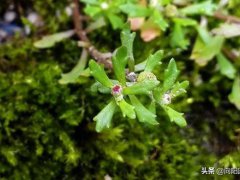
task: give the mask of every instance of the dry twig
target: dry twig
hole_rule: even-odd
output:
[[[93,45],[92,44],[88,38],[87,35],[86,31],[84,30],[82,21],[84,20],[83,16],[80,11],[83,8],[79,7],[79,0],[73,0],[73,20],[75,28],[76,33],[79,38],[79,39],[87,44],[89,44],[88,48],[87,46],[86,48],[88,52],[94,59],[100,63],[104,64],[105,67],[111,69],[112,67],[111,59],[112,55],[113,54],[109,52],[107,53],[103,53],[101,52]]]

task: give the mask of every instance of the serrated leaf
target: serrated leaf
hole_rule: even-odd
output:
[[[163,50],[160,50],[158,51],[154,54],[149,56],[146,61],[147,61],[147,63],[144,71],[146,71],[151,72],[154,68],[156,65],[160,64],[161,59],[162,61],[163,55]]]
[[[154,125],[160,124],[155,120],[156,116],[156,115],[143,106],[141,102],[134,96],[129,96],[129,97],[131,101],[131,102],[135,108],[135,111],[140,122],[146,123]]]
[[[240,76],[236,77],[233,84],[232,91],[230,95],[228,97],[231,103],[232,103],[236,106],[239,111],[240,109],[240,77],[238,77]]]
[[[145,81],[138,82],[130,86],[124,88],[123,90],[123,94],[126,95],[130,95],[143,94],[147,94],[156,87],[159,83],[159,81],[155,80],[143,80]]]
[[[212,60],[214,56],[216,56],[221,50],[224,40],[224,38],[220,36],[215,36],[217,37],[213,37],[209,43],[205,44],[198,38],[194,46],[193,53],[192,51],[191,59],[193,59],[201,66],[207,65],[208,61]]]
[[[100,113],[96,114],[98,115],[94,117],[94,120],[97,121],[96,126],[96,130],[97,132],[101,132],[104,128],[109,128],[110,126],[113,115],[117,106],[115,102],[115,100],[112,100],[111,102],[100,111]]]
[[[131,119],[135,119],[136,117],[135,111],[134,110],[134,106],[133,106],[129,104],[124,100],[121,100],[118,105],[119,105],[120,108],[123,114],[123,117],[127,117],[126,116]]]
[[[185,118],[183,117],[183,113],[180,113],[174,110],[168,106],[163,106],[162,104],[163,109],[165,110],[169,117],[171,122],[175,122],[178,126],[183,127],[187,125]]]
[[[127,14],[128,14],[129,17],[145,17],[151,14],[151,13],[150,9],[147,8],[143,6],[136,4],[126,3],[128,4],[124,4],[119,7],[121,11]]]
[[[171,39],[170,43],[172,47],[179,47],[183,49],[187,49],[186,48],[188,44],[188,40],[185,37],[184,32],[182,27],[179,23],[175,23],[172,34],[171,35]]]
[[[214,12],[217,8],[218,7],[214,4],[213,4],[211,0],[210,1],[206,1],[201,3],[185,6],[187,7],[181,9],[180,12],[186,15],[193,15],[197,14],[204,15],[209,15],[209,16],[213,15]]]
[[[236,72],[236,70],[232,63],[221,53],[220,52],[217,56],[217,60],[219,65],[221,74],[225,75],[226,76],[231,79],[234,79]]]
[[[127,63],[127,59],[128,55],[127,52],[127,48],[124,46],[122,46],[116,50],[113,55],[112,60],[114,72],[117,79],[123,86],[124,84],[125,86],[126,82],[125,67]]]
[[[180,83],[178,82],[176,83],[171,91],[170,96],[172,97],[176,97],[184,93],[186,93],[186,89],[189,85],[189,81],[184,81]]]
[[[212,31],[214,34],[224,36],[226,38],[230,38],[238,36],[240,36],[240,24],[236,24],[232,23],[233,24],[226,23],[224,23],[220,25],[221,26],[212,30]]]
[[[105,71],[104,72],[104,68],[102,67],[97,63],[93,60],[90,60],[89,65],[89,67],[91,71],[91,73],[96,80],[105,86],[109,88],[110,88],[114,85],[113,84],[108,77]]]
[[[73,30],[69,30],[69,31],[62,32],[50,35],[45,36],[40,40],[35,42],[34,45],[37,48],[49,48],[55,45],[56,43],[61,41],[72,36],[75,32]]]
[[[171,59],[169,63],[167,68],[164,73],[163,91],[165,91],[165,92],[169,90],[174,84],[176,80],[178,75],[179,75],[179,70],[178,70],[174,59]]]

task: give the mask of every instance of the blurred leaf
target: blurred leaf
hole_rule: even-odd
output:
[[[236,36],[240,36],[240,24],[236,24],[232,23],[233,24],[226,23],[224,23],[220,25],[221,26],[212,30],[212,31],[214,34],[224,36],[226,38],[231,38]]]
[[[35,42],[34,45],[37,48],[49,48],[55,45],[56,43],[61,41],[72,36],[75,33],[74,30],[68,30],[70,31],[66,31],[64,32],[58,33],[51,35],[44,36],[41,40]]]
[[[136,117],[135,110],[134,112],[134,107],[126,102],[125,100],[121,100],[118,105],[119,105],[120,108],[122,112],[124,117],[126,116],[131,119],[135,119]]]
[[[82,2],[88,4],[94,5],[98,5],[99,3],[99,1],[97,0],[79,0]]]
[[[168,91],[174,84],[176,80],[178,75],[179,75],[179,70],[178,70],[174,59],[171,59],[169,63],[167,68],[164,73],[164,77],[163,88],[164,92]]]
[[[98,91],[104,94],[110,94],[111,93],[111,89],[109,88],[108,88],[97,81],[97,82],[94,83],[91,87],[91,91],[97,93],[95,92],[99,92]]]
[[[101,8],[96,6],[88,5],[84,8],[84,12],[90,16],[90,17],[94,17],[96,15],[101,12]]]
[[[89,32],[100,28],[106,25],[106,23],[103,17],[98,17],[100,18],[97,18],[94,22],[90,23],[89,24],[87,28],[86,27],[86,32]]]
[[[155,101],[152,100],[149,106],[148,107],[149,111],[153,113],[154,114],[156,114],[156,105]]]
[[[233,84],[232,91],[228,98],[229,98],[230,102],[234,104],[235,104],[235,105],[240,111],[240,77],[238,77],[240,76],[236,77]]]
[[[106,73],[103,68],[104,67],[102,67],[97,63],[93,60],[90,60],[89,65],[90,71],[91,69],[91,74],[93,75],[96,80],[105,86],[111,88],[113,84],[108,77]]]
[[[117,106],[115,102],[115,100],[112,100],[108,105],[104,107],[104,110],[103,108],[99,114],[98,112],[98,115],[94,117],[94,120],[97,121],[96,126],[96,130],[97,132],[101,132],[104,128],[109,128],[110,126],[111,121],[114,113]]]
[[[179,82],[175,83],[175,84],[172,89],[171,92],[170,96],[172,97],[176,97],[182,94],[182,93],[186,93],[186,89],[189,85],[189,81],[184,81],[180,83]]]
[[[149,56],[146,61],[147,61],[147,63],[144,71],[148,71],[151,72],[154,68],[155,66],[161,63],[160,61],[162,60],[163,56],[163,50],[160,50],[158,51],[152,55]]]
[[[209,15],[211,16],[217,8],[217,6],[211,2],[211,0],[208,1],[196,4],[185,6],[187,7],[183,8],[180,10],[183,14],[188,15],[193,15],[197,14],[204,15]]]
[[[221,53],[220,52],[217,56],[217,60],[219,65],[221,74],[225,75],[226,76],[231,79],[234,79],[236,72],[236,70],[232,63]]]
[[[130,70],[133,71],[134,69],[134,65],[135,65],[134,61],[133,50],[133,42],[135,38],[136,34],[135,32],[131,33],[128,27],[126,28],[124,28],[121,33],[121,40],[122,46],[123,46],[127,47],[128,55],[128,61]]]
[[[59,81],[60,84],[65,84],[72,83],[76,82],[76,81],[83,71],[86,66],[87,60],[87,53],[86,49],[83,49],[81,56],[77,64],[69,73],[65,73],[60,76],[62,76],[60,80]]]
[[[171,46],[176,47],[181,47],[182,49],[186,49],[187,45],[188,45],[188,41],[185,37],[184,32],[182,27],[179,23],[175,23],[172,34],[171,35],[171,43],[170,41]]]
[[[155,10],[153,13],[153,14],[150,19],[152,19],[155,24],[158,25],[159,28],[163,31],[165,31],[169,25],[168,24],[167,22],[160,13],[160,11]]]
[[[107,16],[114,30],[115,29],[122,28],[124,24],[124,21],[121,19],[122,18],[116,15],[111,13],[112,14],[108,14]]]
[[[197,21],[189,18],[175,18],[172,20],[176,23],[177,23],[182,26],[196,26],[198,24]]]
[[[142,103],[134,96],[129,96],[131,101],[131,102],[135,108],[136,113],[139,120],[141,122],[150,124],[155,125],[160,124],[155,120],[156,116],[155,114],[154,114],[142,105]]]
[[[183,113],[180,113],[174,110],[168,106],[166,106],[162,105],[163,109],[165,110],[169,117],[171,122],[175,122],[178,126],[183,127],[187,125],[185,118],[183,117]]]
[[[150,9],[147,8],[143,6],[136,4],[126,3],[128,4],[124,4],[119,7],[121,10],[123,12],[127,14],[128,14],[129,17],[145,17],[151,14],[151,13]]]
[[[124,46],[122,46],[117,49],[116,50],[113,55],[112,60],[114,72],[117,79],[123,86],[124,84],[125,86],[126,82],[125,67],[127,63],[127,59],[128,55],[127,52],[127,48]]]
[[[204,27],[197,25],[199,26],[196,26],[199,36],[204,43],[206,44],[210,42],[212,38],[212,37],[206,27]]]
[[[209,43],[205,45],[204,44],[199,38],[197,39],[195,44],[194,47],[193,51],[191,55],[191,59],[193,59],[201,66],[202,66],[206,65],[208,61],[209,61],[220,52],[224,41],[224,38],[220,36],[215,36],[217,37],[213,37]]]
[[[150,91],[154,89],[159,83],[159,81],[155,80],[143,80],[145,81],[138,82],[130,86],[124,88],[123,90],[123,94],[127,95],[144,94],[148,94],[149,92]]]

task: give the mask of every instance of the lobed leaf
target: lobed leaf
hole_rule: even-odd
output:
[[[175,122],[178,126],[183,127],[187,125],[185,118],[183,117],[183,113],[180,113],[174,110],[168,106],[166,106],[162,105],[163,109],[165,110],[169,117],[171,122]]]
[[[155,120],[156,117],[157,116],[145,107],[142,104],[135,96],[129,96],[129,97],[131,101],[131,102],[135,108],[135,111],[140,122],[146,123],[154,125],[160,124]]]
[[[169,63],[167,68],[164,73],[163,91],[165,92],[169,90],[174,84],[176,80],[178,75],[179,75],[179,70],[178,70],[174,59],[171,59]]]
[[[106,73],[103,68],[104,67],[102,67],[97,63],[93,60],[90,60],[89,65],[89,67],[91,71],[91,73],[96,80],[105,86],[109,88],[111,88],[113,84],[108,77]]]
[[[146,66],[144,71],[147,71],[151,72],[154,68],[156,65],[160,64],[161,59],[162,61],[163,55],[163,50],[160,50],[158,51],[154,54],[149,56],[146,61],[147,61]]]
[[[134,106],[133,106],[129,104],[124,100],[122,100],[118,102],[118,104],[122,112],[124,117],[126,117],[126,116],[131,119],[135,119],[136,117],[135,111],[134,110]]]
[[[144,94],[148,94],[149,92],[150,91],[154,89],[159,83],[159,81],[155,80],[143,80],[145,81],[138,82],[130,86],[124,88],[123,90],[123,94],[125,95],[129,95]]]
[[[125,67],[127,63],[127,54],[128,56],[127,52],[127,48],[124,46],[119,47],[116,51],[115,51],[113,56],[112,59],[113,67],[115,75],[118,81],[123,85],[127,84],[126,83]]]
[[[110,126],[111,121],[114,113],[117,106],[115,102],[115,100],[112,100],[109,104],[102,109],[100,113],[96,114],[98,115],[94,117],[94,120],[97,121],[96,126],[96,130],[97,132],[101,132],[104,128],[109,128]]]
[[[189,85],[189,81],[184,81],[180,83],[178,82],[174,85],[172,90],[171,91],[170,96],[172,97],[176,97],[184,93],[186,93],[186,89]]]

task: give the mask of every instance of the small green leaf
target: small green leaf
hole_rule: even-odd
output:
[[[175,122],[178,126],[183,127],[187,125],[185,118],[183,117],[183,113],[180,113],[174,110],[168,106],[166,106],[162,105],[163,109],[165,110],[169,117],[171,122]]]
[[[58,33],[50,35],[45,36],[40,40],[35,42],[34,45],[37,48],[49,48],[55,45],[55,43],[59,42],[74,35],[75,32],[73,30],[69,30],[69,31]]]
[[[127,47],[128,55],[128,63],[130,70],[130,71],[134,71],[134,65],[135,65],[133,53],[133,42],[135,38],[136,34],[135,32],[131,33],[129,29],[130,28],[124,28],[122,32],[121,33],[121,40],[122,46],[123,46]]]
[[[118,104],[122,112],[124,117],[126,116],[131,119],[135,119],[136,117],[135,110],[134,112],[134,107],[126,102],[125,100],[120,100],[122,101],[118,102],[120,104]]]
[[[127,14],[129,15],[127,16],[134,17],[145,17],[151,14],[151,13],[150,9],[147,8],[143,6],[136,4],[126,3],[128,4],[124,4],[119,7],[121,10],[123,12]]]
[[[209,15],[209,16],[213,15],[214,12],[217,8],[217,6],[211,2],[211,0],[210,0],[208,1],[207,1],[200,3],[186,6],[186,7],[180,10],[180,12],[186,15],[193,15],[197,14],[204,15]]]
[[[197,21],[194,20],[189,18],[175,18],[172,20],[176,23],[177,23],[182,26],[196,26],[198,24]]]
[[[167,22],[163,17],[160,12],[161,11],[156,10],[153,12],[153,16],[152,14],[151,18],[156,25],[160,27],[159,28],[163,31],[165,31],[169,25],[168,24]]]
[[[127,52],[127,48],[124,46],[122,46],[116,50],[113,55],[112,60],[114,72],[117,79],[121,83],[123,84],[121,85],[125,85],[126,83],[125,67],[127,63],[127,54],[128,56]]]
[[[193,53],[192,51],[191,58],[193,59],[201,66],[203,66],[207,64],[208,62],[209,61],[220,52],[224,41],[224,38],[220,36],[212,37],[208,44],[204,44],[201,39],[198,38],[194,46]]]
[[[110,89],[98,82],[95,82],[91,87],[91,91],[96,93],[96,92],[100,91],[98,92],[105,94],[110,94],[111,93],[111,89]]]
[[[217,58],[220,69],[221,74],[222,74],[226,76],[231,79],[234,79],[236,72],[236,70],[232,63],[221,53],[220,52],[217,56]]]
[[[212,37],[206,27],[203,27],[199,25],[197,26],[196,27],[196,28],[201,39],[205,44],[207,44],[211,41]]]
[[[231,103],[233,103],[240,111],[240,77],[238,77],[240,76],[236,77],[233,84],[232,91],[230,95],[228,97]]]
[[[189,85],[189,81],[184,81],[180,83],[178,82],[174,85],[172,91],[171,89],[171,93],[170,96],[172,97],[176,97],[184,93],[186,93],[186,90],[185,90]]]
[[[184,32],[181,25],[179,23],[175,23],[172,34],[171,35],[171,39],[170,43],[172,47],[179,47],[183,49],[187,49],[186,48],[188,44],[188,40],[185,37]]]
[[[156,116],[156,115],[143,106],[141,102],[134,96],[129,96],[131,101],[131,102],[135,108],[136,113],[139,120],[141,122],[150,124],[155,125],[160,124],[155,120]]]
[[[179,74],[179,70],[178,70],[174,59],[171,59],[166,70],[165,69],[164,76],[163,89],[165,92],[169,90],[173,86],[175,81],[176,81],[177,77]]]
[[[60,80],[59,81],[60,84],[65,84],[72,83],[76,82],[79,77],[83,72],[85,67],[86,67],[87,59],[87,53],[86,49],[83,49],[82,54],[77,64],[69,73],[65,73],[60,76],[62,76]]]
[[[120,17],[116,15],[111,13],[110,15],[110,12],[107,16],[114,30],[115,29],[122,28],[124,24],[124,22],[121,17]]]
[[[104,128],[109,128],[110,126],[111,121],[114,113],[117,106],[115,102],[115,100],[112,100],[108,105],[104,107],[104,109],[100,110],[102,111],[98,113],[97,116],[94,117],[94,120],[97,121],[96,126],[96,130],[97,132],[101,132]]]
[[[163,55],[163,50],[160,50],[158,51],[154,54],[149,56],[147,59],[147,63],[144,71],[146,71],[151,72],[154,68],[156,65],[160,64],[161,59],[162,61]]]
[[[96,80],[105,86],[111,88],[113,84],[108,77],[106,73],[103,68],[104,67],[102,67],[97,63],[93,60],[90,60],[89,65],[90,71],[91,69],[91,74],[93,75]]]
[[[99,13],[101,12],[101,8],[96,6],[88,5],[84,8],[84,12],[91,17],[93,17]]]
[[[144,94],[147,94],[156,87],[159,83],[159,81],[155,80],[143,80],[145,81],[138,82],[130,86],[124,88],[123,90],[123,94],[126,95]]]

